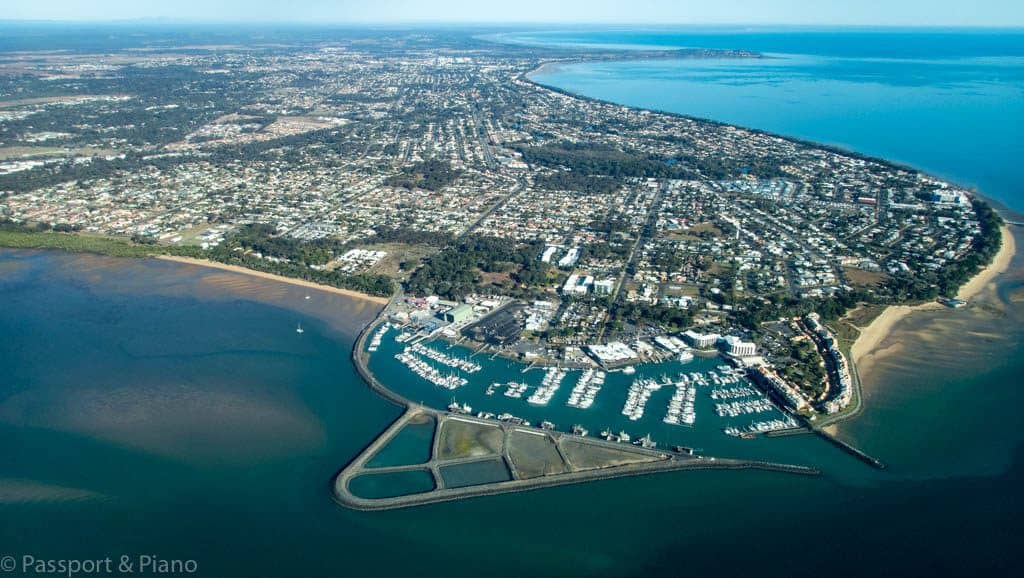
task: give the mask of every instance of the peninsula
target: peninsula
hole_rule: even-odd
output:
[[[545,369],[543,383],[492,383],[488,391],[546,406],[569,372],[579,372],[569,405],[588,408],[611,373],[629,375],[645,364],[720,358],[724,367],[634,380],[622,413],[639,420],[653,391],[674,389],[664,423],[682,427],[693,425],[696,390],[713,382],[718,416],[765,415],[722,428],[731,437],[750,437],[833,423],[861,407],[855,360],[878,343],[903,306],[960,307],[1005,264],[1014,250],[1001,218],[976,192],[888,161],[750,129],[592,100],[537,84],[528,75],[542,65],[603,58],[704,57],[756,58],[753,53],[713,50],[623,53],[497,44],[464,32],[351,31],[324,38],[291,38],[284,44],[241,46],[25,54],[0,63],[0,245],[94,251],[130,256],[154,256],[291,278],[300,283],[368,295],[387,309],[359,340],[354,357],[372,385],[367,359],[379,347],[387,347],[418,388],[455,392],[473,381],[473,360],[429,344],[458,344],[477,354]],[[431,421],[433,452],[413,470],[430,477],[428,501],[454,496],[442,470],[465,463],[437,449],[449,443],[482,452],[479,438],[489,438],[488,460],[501,456],[510,473],[494,487],[513,488],[662,469],[758,465],[654,449],[655,439],[633,447],[611,431],[599,441],[495,416],[454,417],[470,412],[455,402],[449,412],[413,403],[381,384],[376,389],[407,407],[407,414],[338,477],[341,502],[370,507],[347,492],[379,451],[414,422]],[[523,455],[549,454],[551,470],[539,477],[515,455],[521,435],[546,441]],[[381,341],[388,328],[399,328],[397,341]],[[448,438],[452,427],[481,429]]]

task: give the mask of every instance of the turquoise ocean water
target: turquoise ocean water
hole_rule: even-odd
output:
[[[550,32],[503,36],[503,40],[538,44],[615,47],[626,49],[688,47],[744,49],[766,55],[761,59],[657,60],[584,63],[548,68],[532,76],[535,80],[587,96],[630,105],[705,118],[835,145],[905,163],[974,188],[1017,210],[1024,209],[1024,177],[1017,167],[1024,151],[1019,129],[1024,125],[1024,31],[876,31],[844,32],[698,31],[654,30],[645,32]]]

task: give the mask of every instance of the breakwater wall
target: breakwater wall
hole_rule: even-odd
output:
[[[885,469],[886,467],[884,463],[852,445],[820,429],[815,429],[814,432],[820,437],[863,462],[877,469]]]
[[[765,462],[708,458],[689,460],[676,460],[620,466],[603,470],[576,472],[522,480],[514,480],[478,486],[437,490],[425,493],[378,499],[366,499],[355,496],[346,488],[350,479],[346,476],[338,476],[332,488],[332,495],[335,501],[346,507],[364,511],[377,511],[404,508],[469,498],[529,491],[544,488],[671,471],[698,470],[758,470],[812,476],[821,474],[817,469],[803,466]]]

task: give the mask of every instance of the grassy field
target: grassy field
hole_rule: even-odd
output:
[[[841,320],[856,327],[866,327],[886,309],[887,305],[863,305],[848,312]]]
[[[860,329],[868,325],[885,310],[886,305],[862,305],[848,312],[845,316],[829,325],[835,334],[840,345],[840,349],[849,357],[849,349],[860,334]]]
[[[156,246],[140,245],[124,240],[107,237],[53,232],[29,232],[13,231],[0,229],[0,247],[27,249],[57,249],[72,252],[88,252],[120,257],[143,257],[165,253],[166,249]]]
[[[858,287],[878,287],[882,282],[888,278],[886,274],[879,272],[873,272],[851,267],[843,267],[843,273],[851,284]]]

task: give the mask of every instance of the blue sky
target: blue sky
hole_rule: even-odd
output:
[[[0,6],[0,19],[91,20],[96,21],[146,18],[251,22],[258,21],[291,21],[327,23],[489,22],[502,23],[563,22],[716,24],[785,24],[939,26],[1024,26],[1024,0],[626,0],[328,0],[3,0]]]

